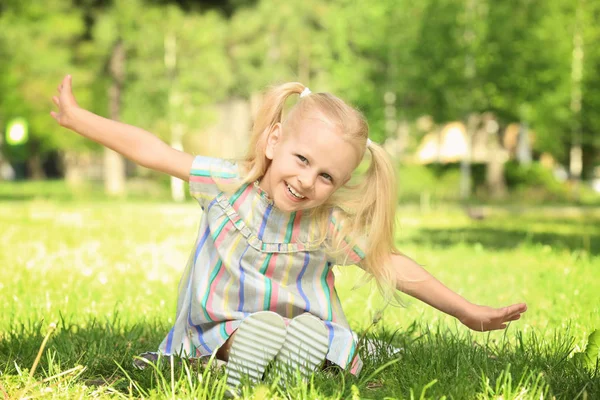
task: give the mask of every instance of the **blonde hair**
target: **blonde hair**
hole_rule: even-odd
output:
[[[324,242],[326,238],[332,211],[338,208],[336,226],[327,249],[331,254],[348,254],[348,250],[353,248],[362,237],[366,240],[365,255],[361,265],[376,281],[380,289],[387,299],[396,287],[395,275],[391,263],[390,255],[399,253],[394,244],[395,213],[397,204],[395,172],[389,157],[383,148],[374,143],[367,144],[369,131],[367,122],[361,113],[338,98],[328,93],[314,93],[302,97],[290,110],[285,119],[283,114],[286,100],[291,95],[301,94],[306,87],[300,83],[294,82],[274,87],[267,93],[254,123],[248,152],[241,166],[243,171],[243,184],[251,183],[261,178],[267,171],[271,161],[265,155],[268,134],[278,122],[284,125],[297,123],[309,112],[318,112],[338,128],[343,138],[356,149],[361,158],[369,149],[371,161],[364,177],[356,183],[348,183],[339,189],[322,205],[310,211],[320,223],[320,241]]]

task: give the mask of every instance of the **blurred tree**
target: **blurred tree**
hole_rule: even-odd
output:
[[[508,100],[510,94],[519,95],[526,100],[521,103],[525,105],[525,113],[536,131],[536,150],[549,152],[563,165],[572,165],[572,175],[577,178],[580,167],[584,175],[591,173],[594,158],[599,154],[597,107],[600,102],[597,70],[600,59],[596,44],[600,34],[600,6],[597,2],[583,1],[555,0],[538,4],[526,3],[531,16],[523,22],[520,44],[507,55],[514,65],[518,65],[522,75],[519,88],[509,85],[502,90]],[[504,106],[505,114],[520,109],[509,101]],[[516,44],[505,42],[505,49]],[[511,26],[516,26],[515,22],[511,20]]]
[[[398,1],[382,1],[374,3],[369,1],[361,0],[351,4],[346,1],[339,1],[338,19],[331,15],[330,23],[335,29],[335,41],[341,45],[351,57],[344,57],[342,64],[337,58],[330,59],[327,67],[333,71],[332,76],[339,79],[341,88],[347,88],[343,91],[352,93],[352,101],[360,107],[369,118],[372,138],[382,144],[386,138],[406,134],[406,119],[417,117],[414,107],[415,94],[412,83],[417,73],[414,53],[419,44],[418,36],[424,7],[422,2]]]
[[[226,24],[218,14],[211,12],[200,14],[191,12],[187,15],[176,5],[161,4],[153,5],[137,0],[129,2],[87,2],[91,40],[88,54],[95,60],[96,90],[98,95],[94,109],[104,115],[107,107],[98,102],[109,97],[111,106],[108,113],[112,118],[119,119],[152,131],[176,147],[180,147],[183,135],[193,126],[199,126],[201,121],[206,120],[206,115],[199,111],[199,106],[217,101],[223,98],[232,80],[223,42],[226,31]],[[125,171],[122,158],[109,150],[105,150],[105,183],[108,190],[117,193],[122,191]],[[101,92],[110,86],[110,95]],[[126,58],[128,62],[114,62]],[[176,60],[175,64],[167,60]]]
[[[249,97],[269,84],[293,80],[301,81],[316,91],[332,91],[357,106],[368,116],[373,138],[381,143],[388,137],[404,138],[397,143],[406,143],[408,121],[426,113],[438,121],[463,120],[492,110],[501,126],[518,120],[536,131],[535,151],[548,151],[564,164],[569,162],[569,147],[576,131],[581,143],[584,175],[597,160],[600,144],[596,130],[600,123],[600,79],[597,72],[600,62],[600,52],[595,45],[600,37],[600,3],[590,1],[550,0],[542,3],[525,0],[494,2],[487,0],[381,0],[281,1],[269,0],[134,0],[126,2],[107,0],[52,0],[42,3],[5,0],[0,5],[0,55],[5,62],[0,63],[0,120],[22,115],[30,121],[33,153],[43,158],[46,153],[60,148],[67,160],[92,144],[55,126],[47,115],[54,86],[65,73],[72,73],[79,102],[102,115],[109,115],[110,60],[120,42],[127,61],[123,66],[119,115],[123,120],[149,129],[177,147],[183,135],[209,121],[203,107],[233,96]],[[580,80],[572,80],[574,45],[581,42]],[[580,112],[573,109],[574,87],[580,87]],[[583,10],[577,18],[577,7]]]
[[[587,179],[592,178],[594,166],[600,165],[600,73],[600,47],[596,44],[600,43],[600,2],[587,0],[584,4],[585,8],[583,15],[583,43],[585,50],[585,56],[582,68],[582,109],[580,126],[582,138],[583,162],[583,177]]]
[[[287,81],[299,81],[309,86],[317,74],[323,61],[320,57],[329,51],[327,47],[328,35],[324,25],[327,13],[332,5],[314,0],[302,1],[294,0],[283,2],[272,0],[263,0],[258,3],[256,8],[242,8],[233,16],[228,41],[229,53],[233,62],[234,72],[238,81],[235,90],[236,94],[249,95],[256,91],[263,90],[266,86]]]
[[[147,127],[174,147],[182,149],[183,135],[208,123],[211,117],[202,111],[203,106],[223,100],[226,96],[234,82],[224,42],[227,34],[227,25],[221,16],[213,11],[200,14],[186,14],[176,5],[148,7],[142,15],[138,14],[139,30],[136,35],[131,38],[132,52],[130,60],[128,85],[124,101],[124,114],[127,121],[134,124]],[[173,198],[180,200],[184,197],[182,182],[173,178],[171,183]]]
[[[96,50],[96,56],[105,67],[103,71],[99,71],[107,81],[108,117],[115,120],[122,120],[122,104],[123,92],[127,83],[126,61],[131,51],[140,26],[140,16],[145,10],[144,4],[139,0],[133,0],[126,2],[115,2],[111,4],[99,2],[101,6],[106,7],[96,20],[90,21],[93,25],[93,37]],[[111,195],[122,195],[125,191],[125,159],[119,154],[108,148],[104,148],[103,167],[103,174],[105,191]],[[98,5],[88,1],[88,5]]]
[[[49,115],[52,104],[50,98],[56,90],[56,86],[65,71],[73,71],[73,63],[74,51],[84,30],[81,11],[74,8],[70,0],[52,0],[44,2],[23,2],[15,0],[4,0],[0,17],[0,52],[2,61],[0,65],[0,87],[2,91],[0,98],[0,129],[4,131],[7,120],[13,117],[24,117],[29,123],[30,132],[29,149],[29,170],[36,179],[43,176],[42,162],[45,155],[54,150],[65,147],[81,145],[81,140],[60,130]]]
[[[234,93],[249,96],[268,85],[289,81],[299,81],[317,91],[329,91],[335,93],[359,108],[369,116],[374,140],[380,141],[385,137],[383,111],[383,82],[389,84],[386,74],[387,59],[389,55],[386,34],[398,30],[388,23],[386,13],[393,8],[391,1],[374,3],[362,0],[355,2],[340,0],[325,2],[311,0],[307,1],[293,0],[285,2],[262,0],[253,8],[242,8],[233,15],[227,44],[237,82]]]
[[[470,161],[471,138],[480,121],[480,115],[489,108],[482,84],[485,79],[485,58],[481,55],[487,28],[487,16],[489,4],[487,0],[429,0],[424,2],[419,25],[415,27],[416,31],[414,49],[407,61],[412,64],[414,72],[403,85],[413,96],[413,108],[416,113],[432,115],[436,121],[464,120],[467,128],[467,156],[461,160],[461,183],[460,187],[461,197],[466,198],[471,192]]]
[[[521,122],[520,143],[528,141],[529,135],[528,126],[533,126],[537,131],[536,144],[538,150],[550,151],[555,155],[562,150],[555,135],[561,135],[564,124],[563,118],[567,113],[569,94],[568,87],[562,79],[570,76],[569,61],[564,58],[569,52],[569,39],[564,36],[562,30],[566,24],[564,12],[560,11],[562,0],[556,0],[539,4],[518,0],[512,0],[497,4],[490,8],[486,55],[488,68],[485,92],[490,104],[490,109],[499,116],[501,123],[505,124],[516,121]]]
[[[468,0],[459,2],[452,0],[427,0],[419,29],[418,44],[415,48],[413,62],[418,72],[408,84],[417,95],[414,108],[421,114],[430,114],[438,121],[464,120],[469,113],[488,110],[488,106],[483,90],[483,81],[481,49],[484,44],[484,38],[487,27],[486,20],[487,0]]]
[[[189,12],[193,12],[197,13],[209,10],[217,11],[229,18],[237,11],[241,8],[254,6],[257,2],[257,0],[151,0],[150,3],[162,5],[172,5],[177,6],[187,13]]]

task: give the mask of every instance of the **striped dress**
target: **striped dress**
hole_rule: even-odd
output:
[[[167,355],[175,354],[186,357],[200,357],[210,355],[224,343],[246,317],[258,311],[270,310],[288,319],[308,312],[323,320],[329,331],[329,350],[326,359],[358,375],[362,364],[356,353],[357,337],[350,329],[335,289],[332,266],[340,261],[329,258],[320,246],[311,244],[307,238],[316,236],[318,227],[315,220],[301,211],[285,213],[277,209],[257,185],[243,185],[234,194],[226,195],[216,185],[233,184],[239,179],[237,164],[214,158],[195,157],[190,176],[190,193],[200,204],[203,210],[195,246],[180,282],[176,319],[173,327],[160,345],[160,352]],[[347,263],[357,264],[365,255],[355,246],[345,257]],[[333,220],[329,229],[336,229]]]

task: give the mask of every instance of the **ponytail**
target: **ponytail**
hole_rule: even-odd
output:
[[[358,220],[366,222],[366,235],[369,241],[369,248],[363,261],[363,266],[376,280],[385,296],[390,289],[395,293],[396,282],[391,263],[390,254],[399,254],[394,242],[397,199],[397,190],[395,170],[387,153],[382,147],[374,143],[370,143],[367,147],[371,154],[372,158],[371,164],[362,183],[361,193],[365,196]],[[365,204],[370,204],[366,210]]]
[[[395,296],[396,280],[390,257],[391,254],[399,254],[394,242],[395,220],[397,201],[397,196],[395,170],[389,157],[384,149],[377,144],[371,142],[366,146],[371,155],[371,162],[364,176],[359,183],[347,187],[336,199],[345,211],[343,226],[334,241],[334,248],[344,247],[343,240],[348,237],[357,238],[363,237],[366,239],[365,256],[361,263],[362,268],[369,274],[367,281],[374,278],[382,294],[389,300]],[[353,241],[349,246],[353,246],[357,242]]]
[[[282,122],[284,105],[287,98],[293,94],[301,94],[306,87],[299,82],[290,82],[273,88],[267,93],[263,102],[258,112],[255,122],[253,126],[251,138],[247,154],[244,160],[246,172],[242,184],[251,183],[263,176],[267,169],[270,161],[265,157],[265,152],[268,134],[274,125]]]

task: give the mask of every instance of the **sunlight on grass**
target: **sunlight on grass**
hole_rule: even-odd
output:
[[[509,399],[600,397],[597,370],[582,367],[572,355],[585,351],[589,334],[600,325],[598,294],[600,290],[600,215],[551,216],[532,212],[512,215],[500,210],[481,221],[470,221],[460,210],[450,209],[424,214],[412,209],[400,209],[398,242],[402,251],[414,258],[446,284],[475,303],[499,306],[525,301],[530,310],[505,331],[482,334],[469,331],[453,319],[405,296],[406,307],[386,307],[373,285],[353,286],[362,281],[362,270],[351,267],[336,270],[337,288],[351,325],[361,334],[382,311],[383,319],[369,331],[368,337],[382,340],[373,353],[360,349],[366,365],[359,378],[335,369],[317,373],[310,383],[266,381],[262,385],[242,387],[241,398],[438,398],[445,395],[456,398]],[[0,279],[0,379],[0,393],[13,397],[85,397],[220,398],[224,392],[224,377],[221,371],[176,362],[140,371],[131,368],[134,355],[155,349],[174,321],[177,283],[191,249],[199,221],[199,208],[191,202],[182,205],[130,202],[58,202],[39,200],[1,203],[0,220],[3,226]],[[30,372],[51,323],[57,323],[31,379]],[[392,355],[391,348],[400,348],[399,356]]]

